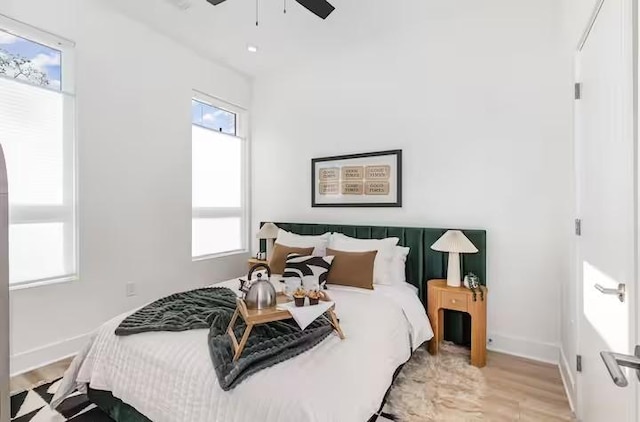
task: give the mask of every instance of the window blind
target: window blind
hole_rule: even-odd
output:
[[[9,241],[10,263],[10,284],[16,284],[67,276],[75,272],[74,245],[75,236],[74,227],[72,178],[67,177],[67,172],[73,172],[73,159],[72,146],[65,138],[65,112],[66,94],[6,78],[0,77],[0,141],[5,151],[7,165],[10,215]]]
[[[216,108],[215,109],[233,116],[234,135],[215,129],[204,127],[197,117],[197,113],[193,115],[192,140],[192,256],[196,258],[242,250],[246,249],[247,219],[245,209],[245,140],[239,136],[234,136],[236,126],[235,119],[236,114]]]

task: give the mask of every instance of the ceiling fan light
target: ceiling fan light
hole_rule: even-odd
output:
[[[320,18],[325,19],[335,10],[335,7],[326,0],[295,0],[295,1]],[[216,6],[226,1],[227,0],[205,0],[209,3]],[[256,10],[258,5],[257,0],[256,1]],[[285,3],[285,14],[286,12],[286,1]],[[256,25],[258,25],[259,21],[256,21]]]

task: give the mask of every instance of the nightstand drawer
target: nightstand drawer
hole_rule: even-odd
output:
[[[467,301],[468,295],[462,292],[458,293],[459,292],[445,291],[440,291],[442,307],[447,309],[460,311],[467,312]]]

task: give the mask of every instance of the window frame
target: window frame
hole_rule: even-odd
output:
[[[235,115],[234,124],[234,133],[232,134],[224,131],[219,128],[216,132],[215,128],[204,125],[204,115],[201,116],[201,120],[203,120],[200,124],[192,121],[192,125],[200,127],[204,129],[211,130],[218,133],[229,135],[234,137],[238,137],[239,129],[238,124],[239,112],[229,110],[225,108],[214,105],[209,102],[202,101],[194,96],[192,100],[202,105],[214,108],[227,113]]]
[[[75,80],[75,42],[7,17],[0,14],[0,30],[15,36],[60,51],[61,72],[60,89],[36,85],[0,75],[4,79],[14,83],[25,84],[40,89],[52,91],[62,96],[63,102],[63,201],[61,205],[9,205],[9,226],[18,224],[63,223],[64,227],[63,237],[64,273],[55,276],[9,283],[10,291],[69,281],[79,280],[79,237],[77,223],[77,143],[76,136],[77,130]]]
[[[192,262],[208,260],[232,255],[249,253],[250,244],[250,188],[249,184],[250,176],[249,162],[250,158],[250,143],[248,133],[249,112],[244,108],[197,90],[193,90],[191,99],[235,114],[236,118],[236,136],[194,123],[191,118],[191,125],[224,136],[235,138],[241,142],[241,204],[240,208],[214,207],[194,207],[192,197],[191,238],[191,252]],[[235,217],[241,217],[241,248],[239,249],[200,255],[193,255],[193,220],[197,218],[214,218]],[[193,145],[193,137],[190,144]]]

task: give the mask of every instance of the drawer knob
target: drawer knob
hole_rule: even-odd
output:
[[[451,303],[455,304],[457,302],[455,301],[457,300],[453,299],[452,298]]]

